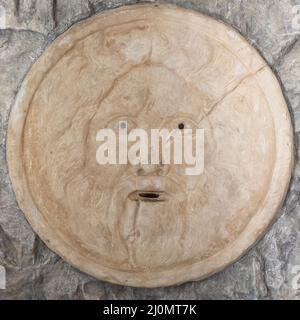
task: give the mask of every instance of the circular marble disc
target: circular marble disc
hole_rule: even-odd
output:
[[[204,278],[222,269],[237,259],[260,237],[276,216],[286,194],[293,164],[292,131],[289,113],[276,78],[259,54],[233,29],[209,17],[173,6],[161,5],[136,5],[104,12],[74,26],[55,41],[36,62],[24,81],[11,114],[8,141],[8,158],[10,174],[18,202],[33,228],[50,248],[79,269],[102,280],[120,284],[142,287],[165,286]],[[96,134],[102,128],[116,128],[121,120],[127,121],[129,128],[155,129],[160,128],[174,129],[182,122],[186,128],[202,128],[205,133],[205,170],[200,176],[186,176],[181,165],[134,166],[130,165],[99,165],[96,160],[97,147]],[[132,194],[150,191],[166,194],[166,201],[148,201],[133,199]]]

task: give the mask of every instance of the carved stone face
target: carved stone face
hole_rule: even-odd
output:
[[[81,142],[85,151],[80,153],[74,148],[69,149],[59,148],[69,133],[67,130],[55,143],[53,159],[57,159],[57,155],[61,153],[61,158],[67,158],[74,154],[74,158],[84,162],[84,166],[63,178],[63,183],[72,213],[68,222],[76,235],[86,236],[77,226],[78,221],[85,220],[78,225],[81,230],[84,223],[89,223],[89,217],[82,217],[88,207],[93,218],[98,217],[101,227],[110,235],[108,243],[114,259],[118,264],[130,269],[137,270],[174,264],[183,258],[187,227],[187,211],[193,210],[189,203],[205,202],[205,177],[185,175],[185,165],[130,165],[98,165],[95,157],[98,144],[95,138],[99,129],[108,128],[118,132],[120,122],[127,122],[128,132],[136,128],[144,129],[150,134],[150,129],[177,129],[182,124],[187,128],[196,129],[200,124],[207,127],[201,96],[196,90],[190,90],[190,86],[173,71],[163,66],[144,62],[136,68],[132,67],[123,75],[115,79],[107,94],[92,107],[93,111],[87,116],[85,124],[86,131]],[[60,160],[54,162],[58,177],[63,169]],[[103,230],[96,229],[95,234],[102,234]],[[75,131],[77,119],[73,118],[73,123]],[[74,202],[74,196],[82,195]],[[95,229],[91,222],[89,230]],[[163,244],[165,250],[159,250]],[[83,121],[80,114],[78,120]],[[175,91],[170,93],[170,88]]]
[[[32,69],[23,86],[11,118],[8,155],[11,175],[20,205],[31,223],[51,248],[78,267],[102,279],[118,283],[140,286],[166,285],[204,277],[219,270],[237,258],[253,243],[272,220],[284,196],[291,172],[291,133],[287,110],[275,77],[253,48],[231,29],[207,17],[172,7],[147,5],[124,8],[102,14],[72,29],[57,40]],[[96,140],[97,131],[106,128],[117,130],[121,121],[128,123],[128,130],[139,128],[147,130],[164,128],[171,130],[184,123],[185,128],[205,129],[205,168],[203,174],[196,176],[184,175],[185,165],[99,165],[95,159],[99,144]]]

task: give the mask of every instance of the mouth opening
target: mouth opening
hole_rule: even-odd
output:
[[[166,201],[168,198],[166,193],[162,191],[135,191],[129,195],[129,198],[134,201],[154,202],[159,202]]]
[[[160,194],[156,193],[148,192],[150,193],[139,193],[139,197],[143,198],[152,199],[158,199],[160,198]]]

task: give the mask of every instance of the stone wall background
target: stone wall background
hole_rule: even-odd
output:
[[[300,0],[186,0],[156,1],[162,3],[172,3],[210,15],[224,21],[238,30],[253,45],[260,51],[279,78],[293,118],[295,135],[296,163],[293,177],[281,216],[261,241],[236,263],[222,272],[202,282],[195,282],[173,287],[153,289],[140,289],[118,286],[99,281],[73,268],[46,247],[30,227],[17,205],[9,178],[5,154],[6,135],[9,113],[19,87],[28,70],[37,58],[54,39],[73,24],[98,12],[120,6],[120,5],[155,1],[121,0],[106,1],[95,0],[0,0],[0,235],[0,265],[5,267],[7,274],[7,290],[0,290],[0,299],[300,299],[300,286],[296,281],[300,271],[300,164],[297,159],[300,152],[299,142],[300,132]]]

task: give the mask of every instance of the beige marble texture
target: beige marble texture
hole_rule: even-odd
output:
[[[271,70],[253,47],[232,28],[205,15],[168,5],[140,5],[119,8],[99,14],[74,26],[55,40],[31,68],[22,85],[11,113],[8,131],[7,155],[10,175],[19,206],[32,226],[47,246],[77,268],[99,279],[119,284],[140,287],[153,287],[166,286],[205,278],[223,269],[235,261],[259,239],[277,215],[287,192],[293,165],[293,136],[289,113],[278,82]],[[96,133],[99,129],[114,127],[121,120],[126,120],[133,127],[149,129],[160,127],[173,129],[183,122],[188,128],[205,128],[205,171],[201,176],[190,177],[183,175],[181,166],[161,165],[153,167],[116,166],[99,166],[96,162]],[[131,201],[130,193],[150,190],[168,194],[168,202]]]

